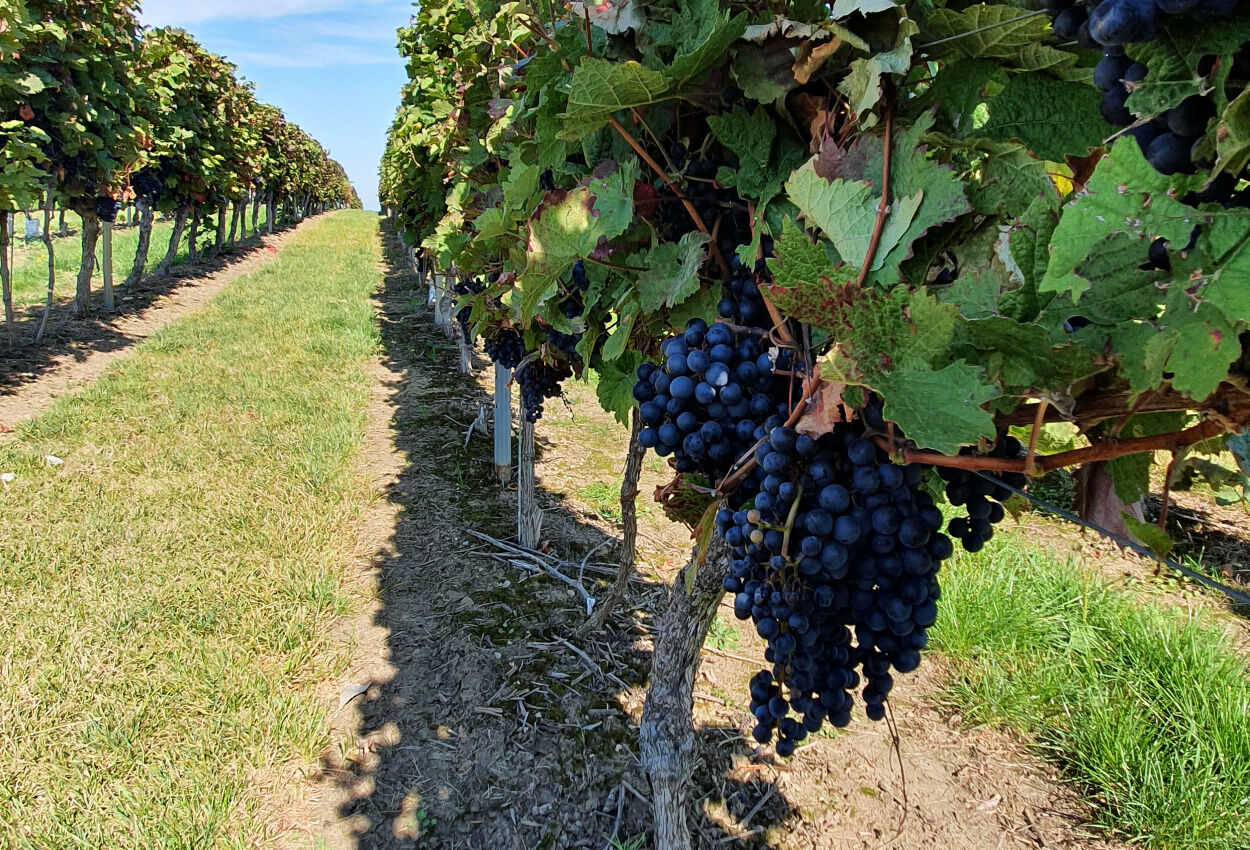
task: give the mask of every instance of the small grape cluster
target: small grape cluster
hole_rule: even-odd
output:
[[[589,279],[585,269],[584,262],[579,260],[573,266],[570,280],[573,291],[560,303],[559,308],[564,317],[571,320],[580,317],[585,310],[584,297],[589,287]],[[572,362],[581,362],[583,359],[577,348],[585,334],[567,334],[552,328],[548,336],[549,341]]]
[[[940,590],[936,577],[940,564],[953,553],[952,541],[940,532],[944,519],[929,495],[920,488],[924,467],[894,465],[874,443],[863,437],[862,426],[845,424],[816,440],[784,426],[773,429],[756,453],[753,500],[718,512],[717,529],[731,549],[730,575],[724,581],[739,619],[753,619],[758,634],[768,642],[764,659],[773,665],[750,680],[755,741],[766,745],[778,734],[777,755],[788,757],[808,734],[818,731],[826,721],[838,728],[849,724],[859,684],[867,718],[883,719],[886,699],[894,684],[890,669],[905,673],[916,669],[927,642],[927,629],[936,622]]]
[[[492,338],[487,338],[484,342],[484,349],[491,360],[507,369],[516,369],[525,358],[527,353],[523,337],[514,329],[506,328],[501,330]]]
[[[106,196],[100,196],[95,199],[95,211],[97,216],[101,222],[110,223],[115,222],[117,216],[121,209],[122,204],[119,200]]]
[[[960,540],[965,550],[971,553],[979,552],[993,536],[995,526],[1004,519],[1006,511],[1003,505],[1014,493],[1004,484],[1020,489],[1025,488],[1028,478],[1022,473],[981,474],[963,469],[938,468],[938,473],[945,483],[946,500],[953,506],[963,507],[966,515],[952,518],[947,530],[951,536]],[[997,442],[988,457],[1014,460],[1024,457],[1025,449],[1020,440],[1005,434]]]
[[[567,362],[562,360],[550,364],[537,357],[522,363],[513,375],[520,389],[523,414],[528,422],[534,423],[541,419],[545,401],[560,395],[562,382],[573,375],[572,370]]]
[[[684,334],[665,341],[660,348],[665,360],[661,367],[647,362],[640,367],[632,395],[640,404],[640,414],[644,427],[639,435],[640,444],[663,457],[673,455],[678,473],[697,472],[719,482],[733,464],[772,429],[784,422],[789,412],[791,395],[797,398],[799,385],[792,375],[778,374],[791,368],[791,354],[786,350],[775,355],[762,349],[754,337],[745,335],[739,340],[723,321],[710,325],[700,319],[690,321]]]
[[[725,286],[724,296],[718,305],[718,312],[721,317],[746,327],[770,328],[772,323],[759,288],[759,281],[769,279],[765,259],[747,265],[736,252],[731,254],[728,263],[732,278]],[[773,257],[773,239],[765,234],[761,238],[764,257]]]
[[[164,185],[157,175],[146,169],[132,176],[130,184],[137,197],[146,197],[154,201],[159,199],[164,191]]]
[[[469,296],[479,294],[485,290],[484,284],[474,278],[459,277],[453,287],[454,294],[461,296]],[[462,335],[462,339],[467,342],[472,339],[470,320],[472,312],[472,305],[465,305],[456,314],[456,319]]]

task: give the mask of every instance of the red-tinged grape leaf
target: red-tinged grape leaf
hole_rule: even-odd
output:
[[[849,266],[834,267],[823,242],[814,242],[788,217],[782,224],[782,232],[775,242],[776,257],[766,260],[774,278],[768,294],[783,313],[807,323],[825,327],[835,324],[851,294],[858,272]]]
[[[843,385],[827,381],[822,382],[796,426],[798,432],[816,438],[832,432],[836,425],[846,422],[847,418],[845,414],[849,413],[851,418],[855,418],[855,411],[843,406],[842,392],[846,389]]]
[[[706,564],[713,536],[716,530],[715,517],[724,503],[724,499],[714,499],[708,504],[694,529],[694,535],[696,542],[698,553],[697,563],[700,567]],[[697,569],[688,569],[686,577],[686,588],[688,593],[692,591],[694,580],[697,574]]]
[[[718,501],[711,492],[712,486],[703,476],[679,474],[668,484],[655,488],[655,501],[660,504],[665,513],[671,520],[685,524],[697,534],[707,518],[709,509]]]

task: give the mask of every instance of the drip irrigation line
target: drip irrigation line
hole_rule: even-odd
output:
[[[1250,606],[1250,595],[1227,586],[1201,573],[1186,567],[1171,559],[1158,554],[1147,547],[1119,535],[1096,524],[1083,519],[1071,512],[1050,503],[1002,481],[998,478],[980,471],[976,471],[977,475],[1022,497],[1039,507],[1080,526],[1095,532],[1144,557],[1148,558],[1179,572],[1187,577],[1223,594],[1240,605]]]

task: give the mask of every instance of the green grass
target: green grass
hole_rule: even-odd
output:
[[[1095,820],[1101,826],[1150,847],[1243,850],[1250,845],[1250,689],[1246,665],[1230,638],[1212,625],[1165,608],[1048,558],[1022,539],[1010,535],[978,557],[960,556],[943,575],[942,615],[933,643],[948,656],[955,675],[946,696],[970,720],[1023,732],[1099,805]]]
[[[41,240],[25,245],[23,240],[25,217],[20,214],[17,218],[18,239],[15,244],[15,260],[13,276],[14,304],[19,309],[43,303],[46,298],[47,284],[47,254]],[[54,261],[56,272],[55,293],[59,300],[72,299],[81,262],[81,225],[79,217],[73,213],[67,213],[67,222],[73,235],[64,238],[56,237],[57,221],[54,215],[52,223],[54,238]],[[113,237],[114,284],[119,287],[129,274],[137,250],[139,230],[137,226],[115,229]],[[163,221],[158,218],[154,225],[150,250],[145,270],[150,271],[164,258],[173,229],[173,220]],[[189,253],[186,235],[176,255],[175,266],[184,264]],[[104,285],[98,262],[92,288],[98,291]],[[99,243],[96,250],[97,261],[102,257]],[[266,216],[262,207],[261,216],[262,226]],[[119,297],[126,295],[119,289]],[[250,207],[247,220],[250,225]]]
[[[362,366],[379,345],[369,294],[380,286],[376,216],[342,212],[299,233],[284,252],[258,271],[233,283],[204,310],[164,329],[88,390],[65,399],[0,444],[0,470],[18,477],[0,495],[0,768],[0,846],[21,848],[176,847],[254,847],[261,835],[254,779],[294,758],[311,759],[325,742],[325,715],[309,686],[341,663],[327,643],[328,625],[346,609],[340,580],[351,555],[353,524],[370,496],[353,463],[366,422],[370,382]],[[49,454],[66,459],[62,467],[44,465]]]

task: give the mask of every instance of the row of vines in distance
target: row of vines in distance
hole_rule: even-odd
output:
[[[46,224],[54,207],[73,210],[82,217],[83,262],[74,305],[79,314],[91,311],[90,289],[101,222],[112,223],[123,201],[135,201],[140,213],[141,239],[128,284],[136,282],[146,266],[155,212],[172,215],[176,228],[160,271],[167,271],[189,223],[193,257],[202,220],[216,217],[216,248],[223,244],[230,205],[235,205],[234,222],[246,231],[245,204],[251,200],[254,231],[262,199],[268,204],[270,227],[281,209],[287,219],[331,207],[361,205],[342,167],[315,141],[276,108],[256,101],[253,88],[226,59],[208,52],[186,31],[169,28],[146,30],[137,21],[138,2],[27,0],[0,9],[0,214],[0,244],[9,244],[9,212],[42,207],[45,211],[45,239],[53,250]],[[5,319],[12,342],[14,316],[8,267],[2,276]]]
[[[408,243],[466,279],[460,313],[495,361],[514,369],[529,418],[568,376],[597,372],[599,403],[634,428],[634,443],[670,460],[675,480],[660,496],[669,515],[690,525],[700,547],[659,628],[640,744],[653,787],[657,847],[688,847],[686,786],[692,761],[690,684],[708,625],[724,592],[768,642],[764,668],[750,683],[755,739],[784,756],[822,724],[845,725],[858,704],[871,719],[883,718],[894,674],[915,669],[939,607],[938,568],[957,546],[978,552],[1020,488],[1049,470],[1080,465],[1114,490],[1102,519],[1151,539],[1155,530],[1121,514],[1148,491],[1154,452],[1234,452],[1247,483],[1245,427],[1250,420],[1250,171],[1250,9],[1235,0],[1009,0],[1005,3],[858,1],[616,0],[600,3],[426,2],[399,40],[410,74],[381,169],[380,193]],[[1036,445],[1044,425],[1075,424],[1083,445],[1046,455]]]

